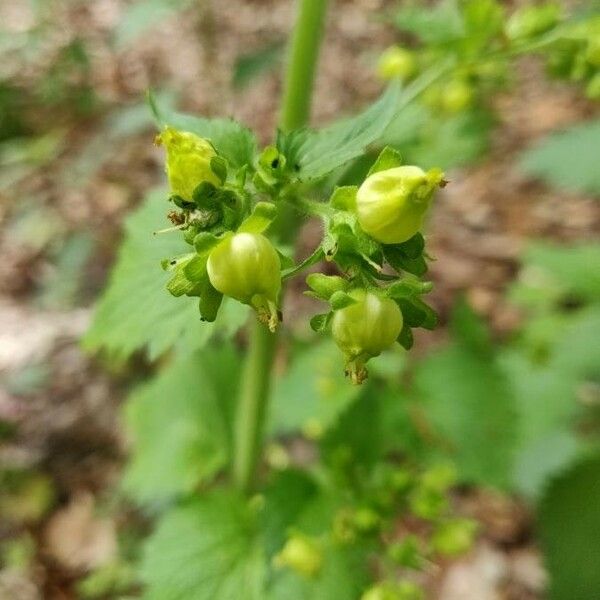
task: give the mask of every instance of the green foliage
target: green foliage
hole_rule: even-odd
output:
[[[290,432],[299,430],[324,432],[335,422],[341,412],[357,397],[359,390],[354,386],[349,385],[344,375],[337,348],[331,341],[326,341],[314,344],[295,355],[294,360],[286,374],[276,382],[272,398],[271,417],[271,427],[276,432]]]
[[[535,146],[524,153],[520,159],[520,167],[526,174],[538,178],[556,188],[576,192],[600,195],[600,171],[598,167],[598,157],[600,153],[600,120],[596,120],[581,123],[561,132],[554,133],[543,139]]]
[[[133,440],[133,451],[125,475],[123,484],[127,493],[139,502],[154,503],[193,491],[199,484],[208,480],[227,464],[229,453],[231,407],[237,391],[239,356],[230,347],[214,348],[210,352],[194,353],[171,364],[149,383],[134,391],[128,400],[125,410],[126,423]]]
[[[597,509],[600,504],[600,456],[596,454],[581,460],[553,480],[546,490],[539,509],[539,527],[546,563],[551,579],[549,596],[550,600],[596,600],[600,587],[600,554],[598,550],[598,539],[600,539],[600,514]]]
[[[299,178],[305,180],[320,178],[332,171],[364,153],[368,146],[378,140],[392,119],[401,100],[401,93],[398,85],[393,84],[382,94],[381,98],[357,116],[340,121],[318,131],[304,129],[285,134],[279,133],[277,147],[285,156]]]
[[[238,305],[231,304],[216,324],[211,326],[201,322],[197,307],[193,304],[180,301],[164,293],[164,287],[170,275],[161,272],[160,263],[164,257],[181,254],[186,247],[178,236],[167,234],[153,237],[152,232],[161,229],[167,207],[164,201],[165,195],[163,191],[156,191],[149,194],[142,206],[128,218],[125,224],[125,239],[119,251],[117,262],[112,272],[108,286],[97,307],[93,322],[84,339],[84,345],[91,350],[103,350],[123,360],[135,351],[147,348],[150,358],[156,358],[175,345],[181,345],[191,349],[204,345],[215,331],[235,331],[245,318],[245,311]]]
[[[144,597],[150,600],[181,600],[185,599],[204,600],[236,600],[240,598],[251,600],[264,600],[263,587],[266,573],[264,553],[259,544],[256,516],[246,500],[227,492],[211,492],[166,513],[147,542],[141,567],[141,579],[147,586]]]
[[[450,346],[434,353],[425,359],[417,366],[415,377],[417,391],[423,402],[423,409],[434,428],[435,435],[439,435],[441,448],[456,462],[462,478],[468,481],[505,487],[509,482],[517,434],[516,407],[510,384],[489,351],[482,353],[480,344],[473,344],[467,336],[455,339]]]

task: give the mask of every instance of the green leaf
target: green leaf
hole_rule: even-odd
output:
[[[326,330],[328,323],[330,319],[331,313],[321,313],[323,314],[318,314],[311,317],[310,322],[310,326],[313,331],[318,332],[322,332]]]
[[[295,523],[298,517],[318,492],[318,488],[314,481],[303,471],[289,469],[278,473],[274,473],[264,492],[265,504],[260,514],[261,518],[261,524],[265,538],[265,549],[268,557],[272,557],[285,543],[290,526]]]
[[[386,146],[381,152],[373,165],[368,172],[367,177],[375,173],[397,167],[401,166],[403,164],[401,154],[393,148]]]
[[[539,506],[538,519],[541,542],[545,557],[545,562],[551,578],[549,594],[549,600],[597,600],[600,587],[600,552],[598,552],[598,541],[600,537],[600,513],[597,508],[600,504],[600,455],[596,454],[580,461],[553,481],[548,488]]]
[[[340,187],[336,187],[329,201],[330,205],[334,208],[338,210],[353,211],[356,206],[356,198],[358,187],[356,186],[342,186]]]
[[[220,349],[213,348],[210,352],[196,353],[167,367],[153,380],[132,393],[125,407],[125,416],[127,427],[133,440],[133,450],[124,478],[124,489],[136,500],[143,503],[152,503],[192,491],[200,483],[212,477],[226,464],[229,453],[229,408],[237,391],[235,386],[238,379],[239,357],[233,349],[225,347]]]
[[[515,451],[518,440],[518,426],[515,400],[509,381],[492,356],[483,354],[471,345],[459,339],[454,344],[427,357],[418,367],[415,374],[416,389],[422,400],[424,413],[439,436],[442,451],[457,464],[462,480],[501,487],[506,486],[510,480]]]
[[[255,137],[251,130],[232,119],[221,118],[210,119],[174,112],[167,108],[160,108],[151,96],[150,100],[156,117],[161,127],[168,126],[181,130],[190,132],[211,141],[218,153],[228,161],[229,165],[235,169],[241,168],[245,165],[252,166],[257,150],[257,146]]]
[[[438,44],[450,42],[465,36],[464,23],[456,0],[442,0],[435,5],[424,8],[421,4],[403,6],[396,15],[395,24],[400,30],[409,32],[417,36],[424,42],[430,44]]]
[[[217,323],[213,326],[201,322],[196,303],[192,300],[172,297],[164,287],[171,275],[161,270],[160,263],[165,257],[176,256],[190,250],[178,233],[153,236],[152,232],[162,228],[168,207],[164,190],[157,190],[149,194],[143,205],[125,220],[125,239],[121,247],[107,287],[98,304],[91,326],[84,339],[84,346],[91,350],[104,350],[119,359],[124,359],[136,351],[146,348],[151,359],[155,359],[175,345],[183,345],[189,348],[198,348],[205,344],[215,331],[234,332],[243,324],[247,311],[236,303],[227,303]]]
[[[278,41],[261,48],[253,52],[241,55],[237,57],[234,65],[232,81],[234,88],[241,89],[249,85],[252,81],[274,69],[278,66],[281,60],[283,52],[283,44]]]
[[[297,130],[287,134],[280,134],[278,141],[278,148],[286,157],[300,179],[313,179],[322,177],[338,167],[363,154],[366,148],[380,137],[395,114],[400,100],[400,86],[395,83],[390,86],[377,101],[357,116],[340,121],[318,131]]]
[[[264,554],[260,545],[255,517],[244,499],[222,492],[213,492],[168,512],[161,520],[146,544],[140,571],[142,579],[147,586],[143,597],[149,600],[237,600],[241,598],[251,600],[263,600],[266,569]]]
[[[335,422],[339,414],[355,399],[359,392],[358,386],[351,386],[344,377],[343,358],[341,353],[331,341],[327,340],[303,350],[296,355],[289,369],[282,378],[275,382],[271,418],[271,429],[276,432],[291,432],[301,429],[308,424],[316,424],[325,430]]]
[[[520,165],[524,172],[531,176],[539,178],[552,186],[570,191],[600,195],[600,170],[598,166],[598,156],[600,156],[600,118],[596,120],[578,124],[564,131],[555,133],[542,140],[539,144],[528,150],[521,156]]]
[[[271,224],[277,215],[277,208],[273,203],[265,202],[258,202],[254,208],[250,216],[243,221],[238,229],[238,232],[263,233]]]

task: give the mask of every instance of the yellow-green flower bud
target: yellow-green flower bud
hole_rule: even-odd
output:
[[[468,108],[471,104],[473,99],[473,91],[472,86],[465,81],[460,79],[454,79],[443,86],[441,93],[440,100],[441,107],[447,114],[456,114],[461,112]]]
[[[279,255],[269,240],[261,234],[244,232],[227,236],[211,251],[207,263],[208,276],[213,287],[225,295],[252,306],[257,310],[260,320],[266,323],[273,332],[278,322],[277,297],[281,287],[281,265]]]
[[[208,141],[192,133],[181,131],[168,127],[154,139],[156,144],[165,146],[167,156],[165,168],[172,194],[178,196],[187,201],[191,201],[194,190],[200,184],[206,181],[216,186],[221,184],[220,180],[211,168],[211,159],[217,156],[215,149]]]
[[[364,231],[373,238],[385,244],[401,243],[409,239],[421,229],[422,221],[435,189],[443,183],[443,173],[438,169],[433,169],[427,172],[416,166],[401,166],[375,173],[367,178],[360,187],[357,194],[356,205],[359,224]]]
[[[414,75],[416,71],[416,61],[412,52],[398,46],[391,46],[382,53],[377,64],[377,72],[380,78],[387,80],[388,79],[398,78],[404,82]]]
[[[403,322],[402,314],[398,306],[393,300],[362,289],[355,289],[348,293],[356,302],[334,312],[332,323],[332,337],[345,356],[346,360],[346,373],[351,377],[352,383],[361,384],[367,376],[365,364],[370,358],[378,355],[393,344],[402,330]]]
[[[310,578],[317,576],[322,567],[323,555],[321,548],[317,541],[305,535],[299,534],[294,534],[288,539],[283,548],[274,558],[274,564],[278,567],[287,567],[299,574],[305,577]]]

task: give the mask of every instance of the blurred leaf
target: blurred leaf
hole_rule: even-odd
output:
[[[213,349],[209,352],[195,353],[170,365],[149,383],[134,391],[126,404],[125,413],[127,426],[133,439],[133,451],[124,477],[124,487],[133,498],[142,503],[158,502],[176,495],[190,492],[200,483],[211,477],[226,464],[229,452],[229,408],[237,392],[235,384],[238,380],[239,356],[230,348]]]
[[[540,242],[529,245],[523,257],[524,266],[517,281],[511,288],[510,296],[513,301],[528,307],[550,305],[571,295],[586,301],[600,301],[600,272],[590,266],[600,264],[600,244],[582,243],[572,246],[561,246]]]
[[[600,553],[597,548],[600,532],[600,455],[595,455],[582,460],[554,480],[548,487],[540,504],[538,514],[539,529],[547,567],[551,578],[549,600],[597,600],[600,587]]]
[[[600,119],[582,123],[564,131],[551,134],[521,156],[520,165],[524,172],[531,176],[540,178],[551,186],[570,191],[600,195],[600,170],[598,166],[598,156],[600,156]]]
[[[233,333],[240,327],[245,319],[246,309],[237,303],[225,303],[215,324],[202,323],[196,302],[187,298],[175,298],[166,291],[165,284],[172,274],[162,271],[160,264],[162,259],[184,253],[189,248],[177,233],[154,236],[153,232],[163,228],[168,205],[166,201],[167,193],[161,190],[155,190],[149,194],[143,205],[125,221],[125,239],[119,251],[118,259],[111,273],[109,283],[98,304],[92,324],[84,339],[84,346],[91,350],[104,350],[120,359],[124,359],[137,350],[147,348],[150,358],[154,359],[175,345],[182,344],[191,349],[204,345],[214,332]]]
[[[565,430],[558,430],[548,435],[536,438],[519,452],[515,465],[513,478],[515,487],[518,492],[532,499],[536,500],[545,487],[549,478],[562,470],[574,460],[581,450],[580,444],[573,434]]]
[[[276,432],[290,432],[298,430],[310,423],[317,424],[324,431],[334,423],[340,414],[357,396],[360,390],[357,386],[350,385],[344,375],[343,357],[332,341],[324,341],[305,349],[297,354],[285,375],[275,383],[271,412],[271,428]]]
[[[284,570],[274,576],[272,584],[264,600],[354,600],[360,597],[360,593],[366,586],[368,579],[366,572],[366,555],[358,549],[337,545],[332,542],[328,541],[323,550],[323,564],[319,574],[313,579],[304,578],[289,570]]]
[[[220,155],[226,159],[232,167],[238,169],[246,165],[253,166],[257,148],[256,139],[252,131],[233,119],[221,118],[210,119],[174,112],[167,106],[160,106],[156,99],[151,94],[150,99],[151,107],[157,120],[161,126],[170,126],[185,131],[191,132],[199,136],[210,140]]]
[[[425,43],[434,44],[449,42],[463,37],[465,33],[464,27],[457,0],[443,0],[432,6],[425,7],[419,3],[408,4],[400,9],[395,18],[395,24],[400,30],[412,33]]]
[[[264,531],[265,541],[265,546],[267,557],[271,557],[280,550],[287,538],[288,529],[296,520],[309,503],[316,495],[318,491],[317,485],[307,473],[297,470],[288,469],[281,472],[274,473],[271,480],[264,491],[265,505],[261,513],[262,521],[261,525]]]
[[[187,7],[192,5],[192,0],[135,0],[131,4],[127,5],[123,13],[120,17],[118,24],[114,31],[114,38],[117,49],[122,49],[143,34],[147,33],[151,29],[157,26]]]
[[[141,567],[141,577],[147,586],[144,596],[147,600],[189,600],[260,600],[264,600],[265,560],[258,538],[255,517],[244,499],[224,492],[210,492],[197,499],[167,513],[160,521],[155,531],[146,544]]]
[[[518,429],[515,400],[508,380],[492,356],[481,352],[468,341],[458,338],[452,345],[429,356],[418,365],[415,375],[416,388],[423,402],[423,412],[442,441],[442,450],[457,464],[462,480],[501,487],[506,486],[510,478],[518,434]]]
[[[283,43],[278,41],[265,46],[251,53],[245,54],[238,56],[234,65],[232,81],[234,88],[241,89],[245,87],[258,77],[276,68],[281,62],[284,47]]]

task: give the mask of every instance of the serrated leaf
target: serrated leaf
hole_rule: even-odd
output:
[[[190,132],[209,140],[214,146],[218,153],[228,161],[229,165],[235,169],[239,169],[247,165],[252,166],[257,150],[257,146],[255,136],[251,130],[232,119],[222,118],[210,119],[175,112],[165,107],[160,107],[151,99],[155,115],[161,126],[170,126],[176,129]]]
[[[385,91],[377,101],[357,116],[340,121],[318,131],[298,130],[279,136],[278,148],[285,156],[299,178],[304,180],[319,178],[362,154],[366,148],[380,137],[395,114],[400,100],[400,89],[398,84],[394,83]]]
[[[551,134],[521,156],[520,163],[521,169],[527,174],[541,179],[550,185],[562,189],[578,192],[600,195],[600,170],[598,166],[598,156],[600,156],[600,119],[579,124],[564,131]]]
[[[375,173],[397,167],[401,166],[403,164],[401,154],[395,149],[387,145],[381,152],[375,162],[368,171],[367,177]]]
[[[227,463],[229,452],[228,405],[232,405],[232,397],[236,392],[235,388],[223,382],[215,372],[214,363],[205,353],[195,353],[169,366],[156,378],[132,393],[125,407],[126,424],[133,441],[132,454],[124,478],[124,487],[128,494],[141,503],[152,503],[190,492],[200,483],[210,478]],[[211,349],[211,356],[218,359],[219,368],[226,372],[232,382],[238,381],[239,357],[231,348]]]
[[[195,301],[185,298],[173,298],[164,287],[171,275],[161,269],[161,261],[166,257],[180,255],[190,249],[177,233],[153,236],[152,232],[161,228],[168,208],[165,191],[158,190],[150,193],[142,206],[126,219],[125,226],[125,239],[121,247],[107,287],[100,299],[90,328],[84,338],[84,346],[91,350],[104,350],[119,359],[125,359],[137,350],[147,349],[150,358],[155,359],[175,345],[183,345],[191,349],[200,347],[208,341],[214,332],[223,331],[233,332],[243,324],[247,310],[237,303],[227,303],[217,323],[213,326],[201,322]]]
[[[212,492],[169,512],[160,521],[155,531],[146,543],[140,571],[142,579],[147,586],[144,595],[147,600],[237,600],[241,598],[251,600],[263,600],[266,569],[264,554],[259,542],[255,517],[244,499],[222,492]]]
[[[554,480],[547,489],[539,506],[538,519],[541,542],[545,557],[545,562],[550,575],[549,600],[597,600],[600,587],[600,552],[598,552],[598,541],[600,537],[600,513],[597,508],[600,504],[600,455],[596,454],[579,462]]]
[[[272,431],[281,433],[299,430],[308,423],[316,423],[325,430],[334,423],[340,412],[354,400],[359,392],[358,386],[350,386],[344,375],[343,358],[340,351],[329,339],[300,351],[283,377],[275,382],[270,425]]]

